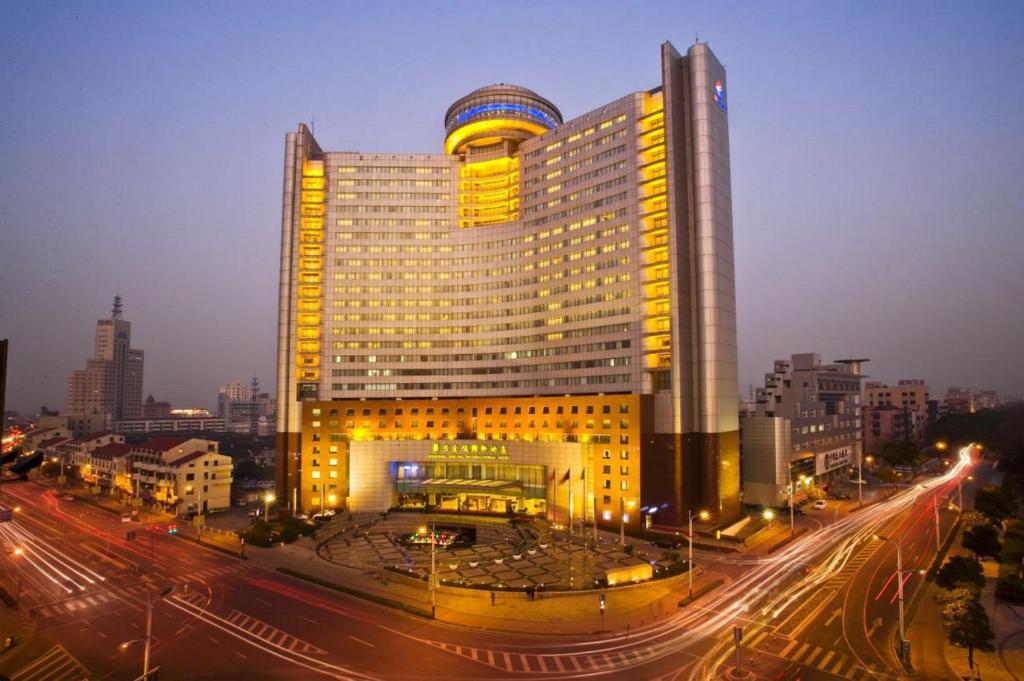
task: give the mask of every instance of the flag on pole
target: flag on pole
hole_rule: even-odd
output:
[[[571,469],[567,469],[566,473],[563,475],[558,484],[562,484],[568,481],[569,482]]]
[[[581,481],[585,481],[585,466],[581,472],[580,479]]]
[[[556,476],[556,472],[553,468],[550,477],[550,481],[553,482],[554,482]]]

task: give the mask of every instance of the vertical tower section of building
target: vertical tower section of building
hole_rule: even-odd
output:
[[[281,259],[279,300],[277,385],[278,401],[275,484],[280,504],[293,509],[298,484],[301,446],[301,399],[317,399],[320,393],[321,315],[323,296],[323,255],[326,171],[322,152],[306,125],[300,124],[297,132],[286,135],[283,190]]]
[[[689,511],[710,510],[721,523],[739,516],[740,504],[736,323],[730,176],[725,71],[706,44],[697,43],[682,57],[669,42],[662,46],[664,135],[668,282],[671,316],[668,326],[669,357],[659,353],[660,362],[668,364],[668,372],[655,373],[655,421],[650,456],[645,457],[645,478],[649,480],[661,469],[659,489],[644,490],[652,499],[667,496],[675,500],[676,522],[683,523]],[[659,213],[650,205],[644,229],[658,237]],[[656,141],[656,102],[651,102],[651,112],[640,121],[649,122],[651,139]],[[655,328],[655,346],[665,344],[664,324]],[[663,268],[651,280],[657,289]],[[649,258],[644,261],[657,270],[658,260]],[[668,379],[671,389],[664,391],[663,380]]]

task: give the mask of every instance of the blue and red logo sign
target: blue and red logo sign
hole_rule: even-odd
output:
[[[722,81],[716,80],[714,83],[712,98],[713,100],[723,112],[726,111],[725,93]]]

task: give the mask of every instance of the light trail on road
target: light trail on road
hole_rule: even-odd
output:
[[[693,627],[684,638],[719,635],[737,620],[736,611],[747,612],[763,599],[762,580],[770,580],[774,588],[779,587],[801,567],[821,560],[821,564],[806,577],[794,583],[762,609],[762,615],[770,614],[773,621],[791,605],[842,569],[858,545],[872,537],[880,526],[914,504],[926,493],[955,480],[971,465],[972,444],[961,448],[958,462],[943,475],[927,482],[911,486],[887,500],[853,513],[819,531],[805,535],[780,551],[778,556],[766,560],[764,568],[755,570],[714,595],[712,608],[720,609],[719,615],[704,622],[692,622]],[[731,640],[719,644],[690,675],[691,679],[712,679],[730,654]],[[825,558],[820,558],[827,552],[832,552]]]
[[[60,552],[39,537],[21,528],[16,520],[12,522],[0,524],[0,535],[4,540],[10,553],[19,548],[21,552],[19,557],[36,569],[41,575],[62,589],[69,595],[76,591],[67,585],[72,584],[80,592],[84,592],[88,585],[93,585],[105,581],[105,577]],[[54,575],[60,576],[58,580]]]

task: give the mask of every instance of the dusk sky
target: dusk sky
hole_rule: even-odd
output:
[[[121,292],[136,347],[146,352],[144,393],[180,406],[215,406],[218,384],[255,375],[272,391],[274,378],[284,136],[315,116],[315,135],[324,149],[436,153],[442,149],[444,111],[456,98],[486,83],[522,84],[555,102],[567,120],[634,91],[660,84],[659,44],[667,38],[682,52],[699,36],[727,66],[742,396],[777,359],[796,352],[820,352],[825,359],[869,356],[872,379],[926,378],[934,396],[952,385],[997,389],[1004,397],[1024,395],[1024,2],[903,3],[877,2],[682,3],[659,3],[282,3],[4,2],[0,7],[0,335],[10,339],[7,408],[33,414],[42,405],[63,409],[67,376],[91,355],[95,320],[109,316],[113,295]]]

